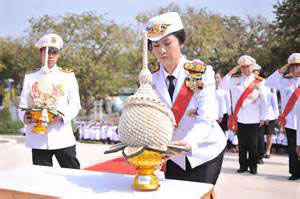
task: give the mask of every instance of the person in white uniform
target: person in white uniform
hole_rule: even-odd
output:
[[[181,50],[183,48],[185,39],[185,31],[180,16],[175,12],[170,12],[151,18],[146,25],[146,30],[148,33],[148,48],[154,55],[160,64],[149,66],[150,71],[152,72],[153,86],[157,95],[164,104],[172,110],[174,107],[182,113],[182,117],[178,117],[178,113],[173,110],[176,120],[177,126],[174,131],[172,139],[174,143],[188,149],[189,153],[173,153],[165,156],[167,161],[165,174],[165,178],[199,182],[203,182],[215,184],[218,178],[221,169],[226,141],[224,134],[217,122],[217,105],[215,89],[214,71],[211,66],[204,65],[201,61],[189,61],[182,55]],[[186,90],[184,95],[182,90]]]
[[[260,130],[258,140],[258,164],[264,164],[263,158],[270,158],[270,155],[272,143],[272,137],[275,133],[275,120],[278,118],[279,114],[277,97],[275,89],[271,88],[265,86],[266,96],[266,101],[267,111],[265,120],[264,124],[260,127]],[[253,63],[253,72],[256,76],[260,75],[261,70],[261,66],[255,63],[254,65]],[[265,148],[265,142],[264,135],[267,135],[266,151]]]
[[[300,126],[297,126],[296,139],[296,151],[298,158],[299,161],[300,157]],[[300,123],[300,104],[299,100],[297,100],[296,109],[297,124],[298,123]]]
[[[298,158],[296,151],[296,136],[297,124],[296,111],[294,107],[295,104],[289,102],[293,95],[295,91],[299,88],[300,80],[300,53],[292,53],[288,59],[288,63],[277,70],[269,76],[266,80],[266,85],[279,91],[281,98],[281,108],[282,108],[281,112],[284,113],[278,118],[283,120],[280,130],[285,132],[287,137],[288,143],[289,167],[289,172],[291,175],[288,180],[296,180],[300,178],[300,161]]]
[[[36,44],[40,51],[40,56],[43,67],[34,72],[25,75],[23,85],[20,102],[19,106],[23,108],[31,108],[33,101],[31,92],[35,83],[39,81],[45,74],[47,74],[52,83],[53,87],[57,88],[57,109],[61,114],[57,115],[48,125],[48,133],[43,135],[32,133],[33,124],[33,120],[29,111],[26,111],[23,118],[23,121],[26,125],[26,146],[32,149],[32,156],[33,164],[36,165],[53,166],[52,157],[55,156],[58,162],[61,167],[78,169],[80,168],[80,164],[76,156],[76,143],[71,124],[71,120],[75,118],[81,108],[78,85],[74,73],[69,70],[66,70],[58,67],[56,63],[60,56],[60,51],[63,46],[63,41],[61,37],[56,34],[47,34],[40,39]]]
[[[219,83],[220,83],[223,77],[223,76],[220,72],[216,72],[215,74],[216,88],[216,93],[218,104],[218,122],[224,132],[228,130],[227,125],[228,115],[232,114],[231,113],[231,107],[230,92],[227,90],[222,89],[219,87]]]
[[[266,96],[264,91],[264,87],[263,78],[253,75],[253,64],[256,63],[256,60],[250,56],[244,55],[239,58],[238,62],[238,66],[234,67],[223,79],[220,84],[220,88],[231,90],[232,98],[233,112],[232,117],[234,117],[234,123],[237,127],[237,132],[239,148],[239,161],[240,167],[236,172],[241,173],[248,171],[248,168],[250,168],[250,173],[255,175],[257,172],[257,162],[258,154],[257,147],[259,131],[259,126],[264,123],[265,113]],[[241,75],[238,77],[233,77],[233,75],[239,71],[240,69]]]

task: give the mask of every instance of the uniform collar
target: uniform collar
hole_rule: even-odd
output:
[[[181,56],[179,62],[176,68],[171,75],[175,77],[176,80],[178,80],[180,74],[180,70],[185,62],[186,62],[186,58],[182,55]],[[167,78],[170,74],[167,73],[163,66],[162,65],[162,70],[163,76],[165,81],[167,81]]]
[[[250,76],[241,75],[242,78],[246,79],[250,79],[255,77],[255,75],[253,74],[248,75]]]
[[[42,72],[48,74],[46,73],[51,73],[58,70],[59,67],[55,64],[52,68],[48,69],[50,68],[45,68],[43,65],[41,68]]]

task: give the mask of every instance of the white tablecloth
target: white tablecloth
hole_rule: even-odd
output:
[[[158,190],[149,192],[143,192],[137,191],[132,188],[133,178],[135,176],[90,171],[37,166],[36,166],[0,171],[0,189],[5,189],[59,197],[66,198],[73,198],[90,199],[94,198],[107,199],[159,199],[161,198],[166,199],[198,199],[213,188],[213,185],[204,183],[199,183],[175,180],[166,180],[160,181],[161,186]]]

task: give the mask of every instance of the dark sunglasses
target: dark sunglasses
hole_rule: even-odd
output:
[[[48,49],[48,54],[50,54],[55,55],[59,53],[59,49],[51,47],[49,48]],[[41,48],[41,52],[46,50],[46,47],[42,47],[44,48]]]

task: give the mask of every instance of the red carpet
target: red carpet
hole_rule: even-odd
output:
[[[135,175],[136,173],[136,166],[130,165],[127,163],[123,157],[119,157],[119,158],[114,159],[97,164],[96,165],[85,168],[85,170],[97,171],[104,172],[108,172],[120,174],[124,174]]]

